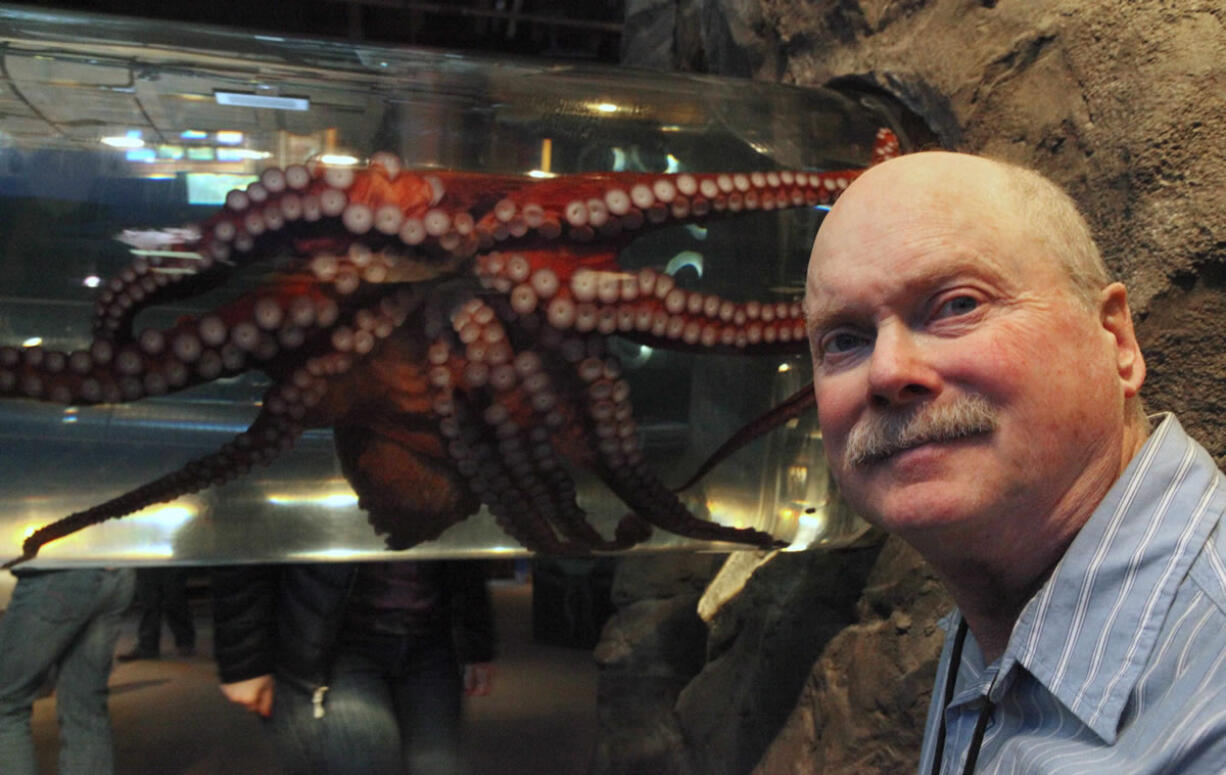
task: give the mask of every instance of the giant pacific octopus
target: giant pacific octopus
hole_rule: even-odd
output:
[[[139,257],[100,289],[90,347],[68,353],[29,347],[0,347],[0,396],[74,405],[130,402],[257,369],[273,380],[250,427],[223,447],[129,492],[40,528],[25,539],[22,555],[4,567],[34,558],[43,545],[82,528],[233,479],[287,451],[305,428],[332,427],[341,466],[374,527],[395,550],[432,538],[486,504],[505,533],[533,551],[556,554],[625,549],[648,537],[653,527],[704,540],[771,546],[771,534],[697,519],[644,463],[625,379],[605,340],[615,335],[655,347],[744,354],[805,352],[808,345],[799,302],[737,301],[677,288],[671,276],[648,268],[633,272],[618,267],[618,253],[632,237],[652,228],[763,210],[815,206],[832,201],[860,171],[646,174],[593,172],[546,179],[454,172],[405,170],[393,154],[379,152],[362,168],[308,164],[266,169],[247,189],[230,191],[223,207],[160,257]],[[238,267],[255,262],[269,263],[274,280],[202,316],[184,318],[168,329],[133,330],[140,310],[225,285]],[[592,470],[629,509],[611,536],[603,536],[585,520],[568,464]],[[874,149],[875,161],[897,153],[894,134],[882,129]]]

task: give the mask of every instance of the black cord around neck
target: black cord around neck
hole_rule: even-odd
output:
[[[939,775],[943,759],[946,737],[946,710],[953,697],[962,659],[962,653],[968,629],[965,617],[960,617],[946,677],[943,700],[940,710],[940,723],[933,757],[932,775]],[[989,720],[994,709],[994,703],[985,697],[974,731],[963,770],[962,775],[973,775],[974,770]]]

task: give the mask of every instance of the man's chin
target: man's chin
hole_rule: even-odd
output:
[[[943,528],[965,523],[981,511],[968,498],[968,484],[946,481],[932,481],[898,488],[888,493],[879,488],[871,488],[863,500],[850,493],[844,493],[853,510],[871,523],[889,532],[903,535]]]

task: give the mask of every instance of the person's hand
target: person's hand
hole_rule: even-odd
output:
[[[464,690],[466,696],[486,696],[491,692],[495,668],[491,663],[475,663],[464,665]]]
[[[273,675],[268,674],[232,683],[224,683],[220,685],[220,690],[227,699],[243,707],[264,717],[269,717],[272,711],[275,679]]]

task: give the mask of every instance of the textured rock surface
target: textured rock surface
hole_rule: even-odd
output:
[[[856,603],[880,547],[823,555],[815,553],[781,553],[755,572],[742,593],[720,609],[710,624],[706,664],[680,695],[675,708],[695,772],[716,775],[748,772],[758,762],[793,710],[805,682],[805,675],[830,639],[856,620]]]
[[[758,775],[790,775],[794,773],[901,773],[914,771],[943,632],[936,623],[952,604],[923,560],[905,544],[892,538],[881,552],[856,607],[856,622],[836,635],[821,652],[810,673],[792,715],[754,771]]]
[[[944,147],[985,153],[1031,166],[1064,185],[1086,212],[1110,266],[1127,283],[1150,373],[1143,394],[1151,410],[1176,410],[1189,431],[1226,464],[1226,13],[1222,3],[1175,0],[630,0],[627,10],[657,20],[653,66],[666,66],[661,51],[671,51],[671,67],[811,85],[871,85],[894,96],[923,119]],[[916,556],[893,544],[884,551],[857,607],[858,621],[825,644],[790,720],[758,766],[759,773],[889,773],[913,771],[940,634],[933,624],[948,604]],[[755,673],[762,684],[793,679],[767,677],[754,653],[728,672]],[[628,38],[624,52],[630,64],[649,41]],[[694,723],[678,705],[680,729]],[[813,607],[838,603],[814,598]]]
[[[1226,326],[1226,267],[1219,261],[1203,265],[1197,273],[1176,276],[1171,287],[1152,301],[1148,313],[1137,327],[1144,346],[1149,371],[1147,395],[1151,408],[1175,411],[1183,424],[1214,453],[1219,467],[1226,468],[1226,352],[1223,331]]]
[[[668,555],[657,557],[622,559],[615,574],[612,598],[619,611],[607,624],[594,654],[601,673],[598,684],[598,740],[592,768],[593,775],[631,775],[635,773],[657,773],[661,775],[689,775],[688,754],[674,707],[679,693],[704,666],[707,627],[697,615],[697,600],[717,569],[721,558],[709,555]]]

